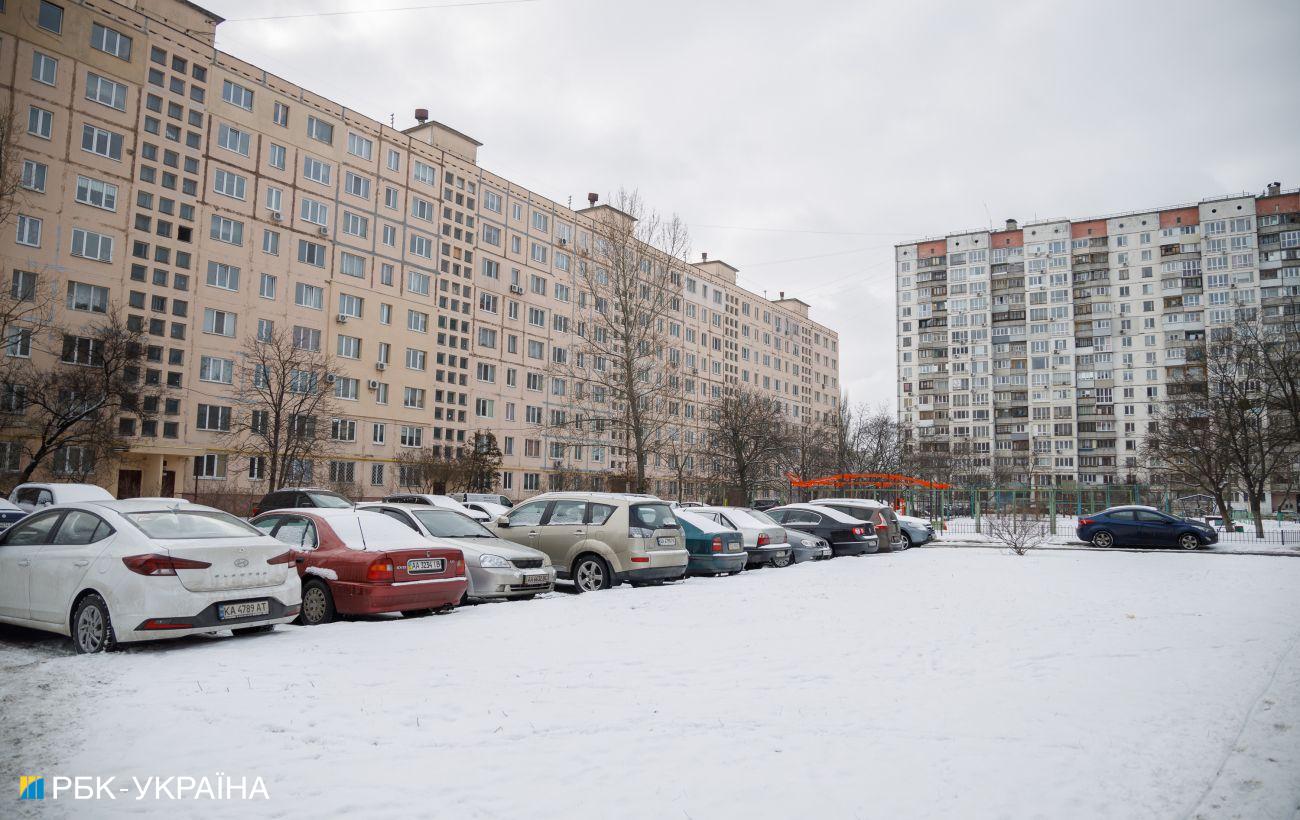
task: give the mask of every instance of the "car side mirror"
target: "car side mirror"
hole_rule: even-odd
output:
[[[509,519],[506,515],[502,515],[497,518],[495,523],[498,527],[505,528],[510,528],[510,523]]]

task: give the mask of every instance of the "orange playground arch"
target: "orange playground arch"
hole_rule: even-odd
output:
[[[792,487],[804,489],[819,488],[852,489],[904,489],[913,488],[943,490],[951,489],[952,485],[898,474],[876,473],[848,473],[807,479],[802,479],[793,474],[786,474]]]

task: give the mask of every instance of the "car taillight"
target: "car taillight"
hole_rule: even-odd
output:
[[[376,559],[368,566],[367,571],[366,580],[372,582],[394,581],[394,567],[391,559],[386,557]]]
[[[629,527],[628,538],[652,538],[654,535],[654,530],[649,528],[639,527],[632,526],[634,527]]]
[[[1090,518],[1079,518],[1079,525],[1082,526],[1088,525],[1094,523],[1094,520]]]
[[[161,554],[142,554],[144,555],[127,556],[122,559],[127,568],[136,573],[147,576],[175,576],[178,569],[206,569],[212,565],[208,562],[179,558]]]
[[[852,529],[855,536],[866,536],[866,529],[863,527],[856,527]]]
[[[771,541],[768,535],[764,533],[758,535],[757,542],[757,546],[761,547],[769,545]]]
[[[292,549],[268,559],[267,560],[267,564],[271,565],[282,564],[287,564],[294,561],[294,555]]]
[[[712,552],[723,552],[723,542],[721,537],[714,537],[712,540]]]

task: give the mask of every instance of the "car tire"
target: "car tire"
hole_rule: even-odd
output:
[[[1104,530],[1095,532],[1091,539],[1092,545],[1099,548],[1108,548],[1115,545],[1115,541],[1112,534]]]
[[[774,557],[771,563],[773,567],[780,568],[784,568],[790,566],[793,561],[792,554],[788,554],[782,557]]]
[[[585,554],[575,560],[572,571],[573,582],[577,593],[582,593],[610,589],[613,585],[612,573],[608,564],[604,559],[597,555],[591,554]]]
[[[405,610],[400,613],[404,618],[416,618],[425,617],[433,614],[434,610],[429,608],[423,609]]]
[[[302,625],[307,626],[324,624],[333,621],[336,616],[335,606],[328,586],[324,581],[316,580],[309,580],[303,587],[301,610],[298,621]]]
[[[258,634],[262,634],[272,632],[274,628],[274,624],[266,624],[257,626],[238,628],[233,628],[231,633],[235,636]]]
[[[90,593],[81,598],[74,609],[71,622],[72,640],[77,654],[92,654],[102,652],[113,651],[117,645],[107,605],[103,598],[97,593]]]
[[[1202,545],[1199,537],[1193,533],[1185,533],[1178,538],[1178,546],[1185,550],[1193,550],[1197,549]]]
[[[911,549],[914,545],[912,538],[906,531],[902,533],[903,544],[902,549],[904,550]]]

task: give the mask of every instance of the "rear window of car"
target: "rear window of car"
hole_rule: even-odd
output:
[[[165,510],[125,513],[124,517],[150,538],[176,540],[203,539],[254,536],[263,536],[262,532],[231,515],[218,511],[184,510]]]
[[[779,525],[779,523],[766,513],[756,509],[746,509],[745,512],[751,517],[759,522],[768,526]]]
[[[350,508],[354,506],[352,502],[341,496],[333,493],[321,492],[308,492],[307,495],[316,507],[321,508]]]
[[[388,516],[373,510],[361,510],[354,515],[330,516],[324,519],[347,547],[355,550],[380,551],[395,549],[432,547],[431,542],[422,535]]]
[[[446,509],[422,509],[411,512],[433,536],[452,538],[463,537],[493,537],[491,533],[479,524],[461,513]]]
[[[654,529],[678,525],[668,504],[662,503],[643,503],[632,505],[629,510],[629,514],[632,525]]]

